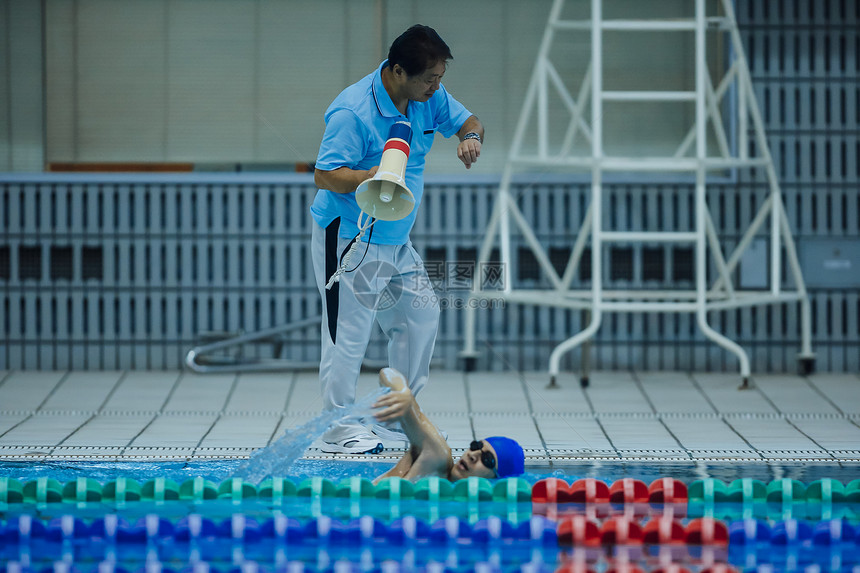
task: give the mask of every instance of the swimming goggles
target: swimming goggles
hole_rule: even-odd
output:
[[[494,470],[496,466],[496,460],[493,454],[489,451],[483,450],[483,440],[478,440],[476,441],[472,441],[470,445],[470,451],[481,451],[481,460],[484,466],[490,470]]]

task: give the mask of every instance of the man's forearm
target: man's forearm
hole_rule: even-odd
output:
[[[375,170],[366,171],[364,170],[354,170],[346,167],[342,167],[331,171],[325,171],[316,169],[314,175],[314,181],[317,186],[322,189],[327,189],[339,193],[346,194],[354,192],[359,185],[364,181],[372,177]]]
[[[476,133],[481,137],[481,141],[483,141],[484,135],[484,127],[478,118],[474,114],[466,120],[457,133],[458,138],[462,141],[465,135],[469,133]]]

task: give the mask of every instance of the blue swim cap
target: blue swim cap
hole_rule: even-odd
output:
[[[484,438],[495,450],[497,458],[497,475],[501,478],[512,476],[521,475],[524,471],[524,452],[522,448],[515,440],[505,437],[495,436],[495,437]]]

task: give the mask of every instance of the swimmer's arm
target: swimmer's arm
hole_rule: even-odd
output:
[[[415,482],[424,477],[433,476],[448,477],[450,468],[453,462],[450,450],[446,443],[440,447],[438,444],[430,444],[413,463],[408,472],[403,476],[409,480]]]
[[[381,422],[399,421],[402,428],[412,446],[418,448],[418,454],[422,454],[428,449],[432,450],[433,457],[444,456],[446,451],[450,456],[450,448],[435,426],[423,412],[406,384],[405,378],[398,372],[392,369],[383,369],[380,373],[380,385],[389,387],[392,391],[380,398],[373,406],[377,411],[374,416]]]
[[[373,483],[378,484],[382,479],[390,477],[406,477],[413,465],[414,456],[411,448],[407,450],[394,467],[389,470],[375,479]]]

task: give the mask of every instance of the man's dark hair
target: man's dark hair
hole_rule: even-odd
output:
[[[449,47],[432,27],[417,24],[412,26],[403,33],[392,43],[388,55],[388,66],[392,68],[395,64],[399,64],[404,70],[408,76],[413,76],[421,73],[439,62],[453,59]]]

